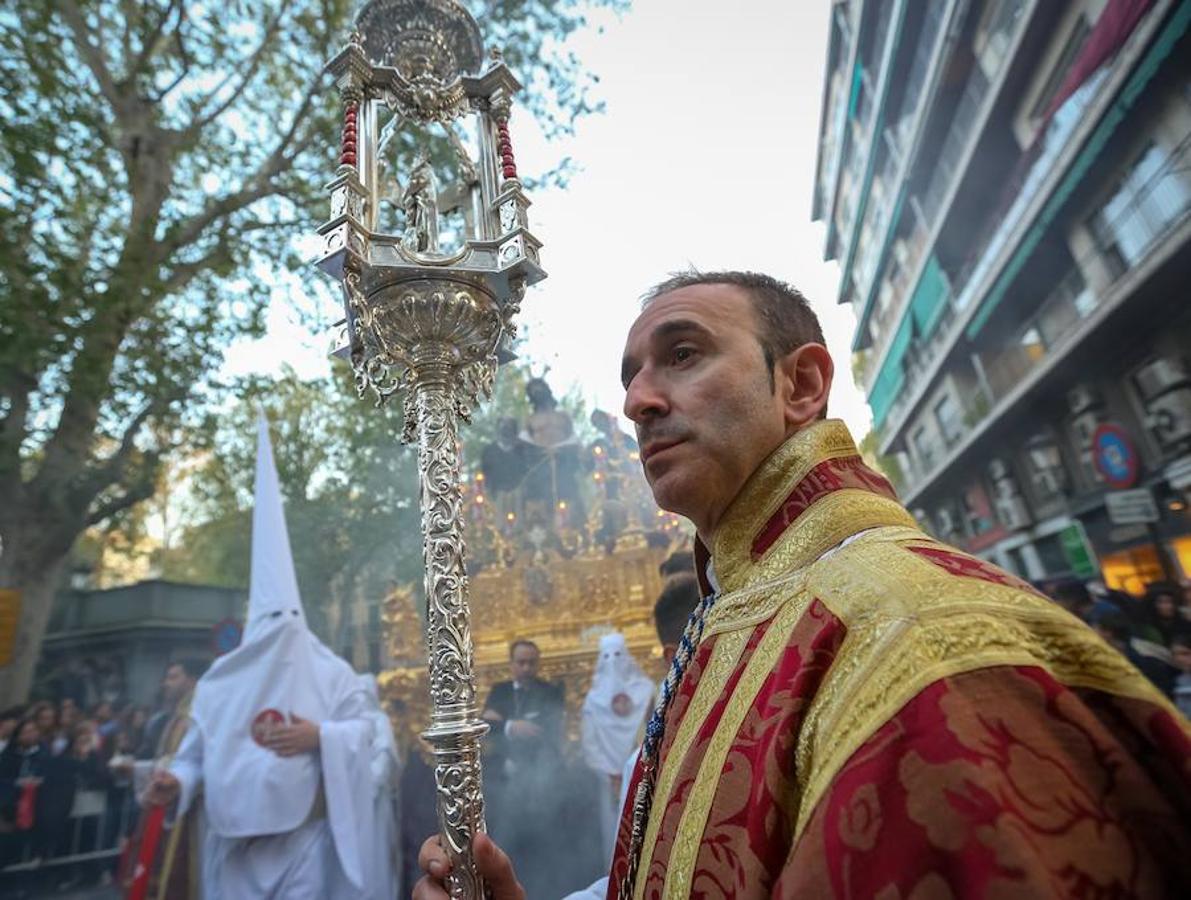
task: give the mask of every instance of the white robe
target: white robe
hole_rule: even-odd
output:
[[[294,829],[283,833],[244,837],[224,837],[208,826],[203,841],[202,879],[204,900],[321,900],[325,898],[352,900],[394,895],[387,887],[370,885],[362,861],[366,847],[375,839],[374,801],[376,790],[370,750],[375,730],[366,692],[359,690],[346,695],[330,721],[320,723],[320,750],[315,754],[321,770],[321,783],[326,802],[326,816],[307,820]],[[181,783],[178,812],[185,813],[203,785],[204,751],[201,729],[193,727],[189,729],[169,769]]]
[[[400,766],[390,720],[381,708],[377,694],[375,679],[372,675],[361,675],[357,678],[365,687],[371,702],[370,716],[374,726],[370,746],[354,749],[355,753],[368,753],[373,787],[371,817],[373,825],[369,833],[361,836],[360,857],[363,871],[364,895],[371,900],[391,900],[396,896],[398,874],[400,870],[397,824],[397,804],[396,791]],[[348,762],[357,757],[348,757]]]
[[[629,653],[623,634],[611,633],[600,638],[600,650],[591,687],[585,698],[581,714],[581,749],[587,765],[603,779],[595,803],[604,853],[610,859],[614,847],[619,816],[607,779],[620,774],[627,760],[635,758],[635,750],[645,718],[653,704],[654,686]],[[618,701],[624,704],[624,709],[617,711]]]

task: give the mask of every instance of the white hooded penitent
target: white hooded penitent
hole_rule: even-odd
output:
[[[334,654],[308,629],[300,598],[283,509],[281,493],[264,415],[259,420],[250,591],[243,640],[239,647],[219,658],[198,682],[191,712],[194,725],[172,768],[182,784],[181,807],[187,807],[201,784],[209,832],[225,842],[252,837],[254,849],[292,831],[325,817],[343,878],[352,885],[352,896],[372,896],[363,874],[363,836],[371,831],[375,787],[371,762],[376,706],[350,666]],[[292,715],[319,724],[320,749],[283,758],[260,741],[271,727],[290,721]],[[279,857],[263,867],[270,871],[265,880],[292,878],[292,867],[303,862],[281,858],[290,852],[278,843]],[[226,868],[236,856],[226,856]]]
[[[654,693],[654,684],[644,673],[629,652],[623,634],[611,633],[601,637],[598,658],[591,688],[585,698],[582,710],[582,752],[589,766],[595,771],[611,776],[620,775],[625,762],[636,748],[639,739],[638,732]]]

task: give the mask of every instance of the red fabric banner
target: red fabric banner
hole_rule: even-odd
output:
[[[152,870],[161,836],[164,828],[165,806],[151,806],[145,813],[146,818],[141,838],[132,863],[134,867],[127,883],[126,900],[145,900],[148,891]]]
[[[17,802],[15,826],[18,831],[28,831],[34,827],[35,821],[36,798],[38,786],[38,782],[29,780],[21,784],[21,791]]]

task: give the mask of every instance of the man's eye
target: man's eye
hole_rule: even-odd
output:
[[[695,348],[687,346],[678,346],[672,352],[672,357],[674,362],[679,363],[687,361],[695,356]]]

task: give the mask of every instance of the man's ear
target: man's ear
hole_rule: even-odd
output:
[[[826,407],[834,372],[833,361],[826,347],[818,343],[805,343],[778,360],[775,375],[777,388],[781,393],[788,435],[800,430],[820,418]]]

